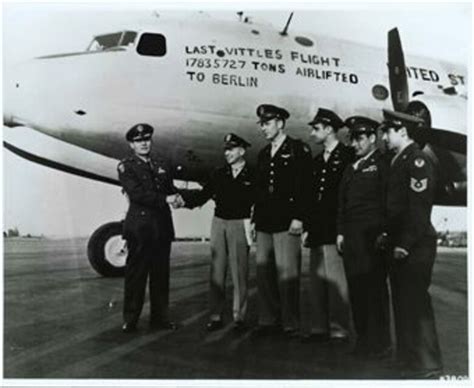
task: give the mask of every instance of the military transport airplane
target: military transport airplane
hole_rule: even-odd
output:
[[[320,106],[332,109],[344,118],[357,113],[381,120],[382,108],[408,111],[423,118],[426,125],[420,136],[425,151],[439,167],[438,205],[466,205],[466,186],[467,68],[444,61],[412,56],[405,58],[397,28],[388,32],[388,54],[383,50],[352,42],[315,35],[293,33],[288,30],[291,15],[283,31],[270,26],[251,23],[244,17],[233,23],[209,19],[196,21],[161,18],[150,27],[138,26],[96,36],[83,51],[37,57],[15,69],[14,75],[4,79],[4,146],[11,151],[36,163],[102,182],[118,185],[117,162],[129,153],[123,134],[136,123],[148,123],[155,127],[156,150],[171,163],[176,179],[201,182],[221,158],[221,143],[225,133],[234,132],[253,141],[249,157],[253,160],[264,141],[257,130],[255,108],[262,103],[271,103],[285,107],[292,114],[287,124],[294,136],[304,138],[308,132],[307,124]],[[113,244],[117,251],[109,247],[120,237],[120,223],[108,223],[96,230],[89,241],[89,259],[93,267],[104,276],[120,275],[123,271],[124,252],[121,244]]]

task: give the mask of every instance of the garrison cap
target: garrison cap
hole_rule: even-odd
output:
[[[260,120],[256,123],[263,123],[275,118],[281,119],[286,121],[290,116],[289,112],[283,108],[278,107],[274,105],[268,104],[262,104],[257,107],[256,113]]]
[[[309,122],[308,125],[312,126],[318,123],[328,124],[332,126],[335,130],[337,130],[342,127],[344,123],[340,117],[334,112],[331,110],[323,108],[319,108],[316,115],[315,116],[312,121]]]
[[[238,147],[246,148],[251,146],[252,145],[245,140],[237,135],[233,133],[228,133],[224,138],[224,148],[227,149]]]
[[[142,140],[147,140],[151,139],[154,130],[153,127],[147,124],[137,124],[132,127],[127,131],[126,136],[126,140],[130,142]]]
[[[414,127],[412,128],[420,127],[424,125],[424,121],[420,118],[406,113],[394,111],[383,109],[384,120],[379,128],[383,131],[387,131],[389,127],[394,127],[399,128],[404,126],[407,127]]]
[[[379,123],[376,121],[364,116],[352,116],[347,118],[344,124],[350,129],[350,133],[351,139],[361,134],[367,134],[365,135],[375,134],[378,127],[379,127]]]

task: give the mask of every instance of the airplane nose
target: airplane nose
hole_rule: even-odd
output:
[[[22,101],[21,94],[21,73],[22,65],[15,68],[4,69],[3,80],[3,121],[4,125],[9,126],[22,125],[18,121],[20,109],[19,105]]]
[[[4,125],[9,126],[13,126],[13,109],[12,102],[15,90],[14,81],[7,75],[6,71],[4,75],[3,90],[3,121]]]
[[[29,126],[33,122],[44,115],[44,110],[37,108],[40,106],[52,105],[54,103],[53,96],[46,92],[52,76],[45,72],[46,67],[34,60],[28,60],[4,70],[3,97],[3,121],[5,126]]]

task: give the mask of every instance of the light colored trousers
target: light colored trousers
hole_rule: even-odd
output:
[[[214,217],[212,222],[210,243],[211,247],[210,293],[209,301],[210,307],[210,317],[213,321],[222,319],[225,305],[225,284],[228,265],[230,269],[233,285],[233,317],[234,321],[244,320],[247,310],[248,290],[247,286],[248,280],[248,273],[249,247],[246,238],[243,219],[229,220]]]
[[[282,324],[285,329],[299,329],[300,317],[300,311],[299,307],[300,299],[301,249],[301,236],[290,235],[287,231],[276,233],[266,233],[258,231],[257,236],[257,252],[256,256],[258,297],[259,305],[259,325],[271,325]]]
[[[333,337],[341,337],[349,335],[352,330],[352,318],[347,281],[344,268],[343,259],[337,251],[336,245],[323,245],[316,247],[311,247],[310,254],[310,317],[311,333],[318,334],[326,333]]]

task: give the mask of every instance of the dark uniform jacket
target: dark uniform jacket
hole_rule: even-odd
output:
[[[314,158],[310,208],[307,219],[307,228],[308,233],[307,244],[311,247],[328,244],[336,244],[338,199],[339,185],[346,166],[354,161],[354,154],[352,148],[339,143],[331,153],[327,162],[323,158],[324,151],[319,154]]]
[[[288,230],[293,219],[304,220],[307,210],[310,191],[311,169],[311,151],[308,145],[301,141],[287,136],[275,155],[271,158],[271,143],[261,150],[258,156],[256,175],[256,197],[253,220],[256,226],[256,230],[268,233],[276,233]]]
[[[174,240],[174,228],[170,208],[166,201],[166,197],[177,192],[168,168],[164,162],[152,159],[148,164],[135,155],[120,162],[118,166],[119,179],[130,203],[124,224],[124,237],[126,238],[128,232],[139,229],[143,231],[156,230],[162,240]]]
[[[224,219],[241,219],[250,218],[251,212],[251,208],[254,202],[254,171],[246,163],[239,174],[234,178],[232,174],[232,169],[230,165],[224,166],[215,170],[208,181],[204,186],[202,190],[185,190],[180,192],[185,202],[185,206],[191,208],[204,205],[211,197],[215,202],[215,216]]]
[[[385,154],[376,149],[367,159],[361,160],[355,169],[353,164],[349,164],[344,171],[339,188],[339,202],[337,218],[337,233],[344,235],[345,225],[371,225],[379,227],[381,233],[385,225],[385,210],[386,188],[388,177],[389,161]]]
[[[437,235],[431,223],[431,212],[434,200],[435,184],[435,171],[430,161],[415,142],[408,146],[392,161],[390,171],[387,192],[387,229],[391,244],[409,250],[419,240],[423,237]]]

